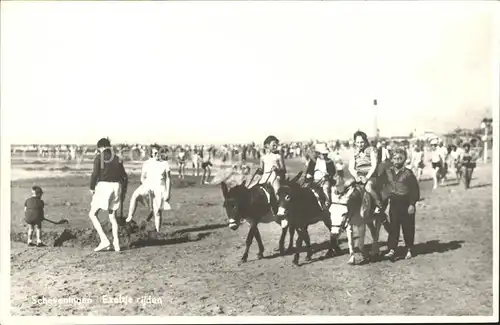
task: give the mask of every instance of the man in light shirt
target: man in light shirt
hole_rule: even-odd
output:
[[[160,160],[159,147],[152,147],[151,154],[153,155],[148,160],[144,162],[141,175],[141,184],[134,192],[131,199],[128,217],[125,221],[130,222],[132,219],[136,209],[138,200],[144,203],[144,199],[146,199],[153,215],[155,219],[155,227],[157,232],[159,232],[161,225],[162,210],[170,210],[170,203],[169,205],[171,186],[170,166],[166,160]]]

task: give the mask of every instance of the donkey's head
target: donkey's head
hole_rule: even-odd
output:
[[[296,199],[301,188],[300,184],[297,182],[303,173],[301,172],[291,180],[288,179],[284,181],[277,193],[278,207],[277,215],[281,218],[285,218],[288,214],[292,205],[293,205]]]
[[[238,229],[248,200],[249,191],[246,187],[244,182],[229,189],[226,183],[222,181],[221,187],[224,199],[223,205],[225,209],[228,218],[229,228],[233,230]]]

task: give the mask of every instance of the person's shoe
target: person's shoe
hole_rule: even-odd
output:
[[[46,245],[42,242],[41,241],[37,243],[36,246],[39,247],[46,247]]]
[[[389,252],[384,255],[385,258],[393,259],[395,256],[395,251],[392,249],[390,249]]]
[[[374,213],[375,214],[380,214],[381,212],[381,208],[377,206],[376,208],[375,206]]]
[[[109,250],[110,248],[110,242],[108,241],[106,242],[101,242],[98,247],[95,248],[94,251],[97,252],[105,250]]]
[[[411,250],[412,249],[408,249],[407,253],[405,257],[405,259],[411,259],[413,256]]]
[[[31,247],[36,246],[32,241],[28,241],[27,245]]]
[[[125,221],[128,223],[132,221],[132,216],[128,216]]]

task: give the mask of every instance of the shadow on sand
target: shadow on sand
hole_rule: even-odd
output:
[[[487,187],[491,187],[492,185],[492,183],[486,183],[484,184],[479,184],[470,186],[469,189],[480,188]]]
[[[444,253],[452,250],[456,250],[461,248],[464,241],[462,240],[456,240],[448,242],[443,243],[438,240],[432,240],[424,243],[419,243],[415,245],[412,251],[414,256],[431,254],[436,253]],[[393,261],[397,261],[403,259],[406,253],[406,249],[403,247],[398,247],[396,250],[396,257]]]
[[[330,242],[331,241],[327,240],[321,243],[311,243],[311,247],[313,255],[319,253],[319,252],[328,250],[330,246]],[[283,256],[290,256],[295,254],[295,240],[294,243],[294,248],[290,250],[286,250],[288,244],[286,241],[285,247],[285,254],[280,254],[276,248],[274,254],[268,256],[264,256],[264,259],[272,259]],[[301,253],[307,253],[307,249],[304,243],[299,251],[302,256],[300,257],[306,256]],[[345,249],[341,249],[340,254],[335,254],[337,255],[331,257],[344,255],[348,253],[348,249],[346,247]],[[347,241],[347,238],[342,237],[339,241],[339,244]],[[314,257],[311,261],[321,260],[325,259],[324,256],[316,259]],[[354,240],[358,240],[358,236],[354,236]],[[364,245],[368,247],[370,245]]]
[[[182,236],[171,238],[165,239],[153,238],[149,237],[147,238],[143,238],[133,241],[128,245],[128,249],[139,248],[149,246],[161,246],[178,244],[182,243],[198,241],[203,239],[211,235],[211,232],[207,232],[203,233],[199,233],[194,236],[190,236],[186,234]]]

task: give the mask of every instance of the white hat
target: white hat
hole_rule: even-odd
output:
[[[431,145],[437,145],[438,144],[438,140],[434,138],[434,140],[433,138],[430,142]]]
[[[328,153],[328,149],[325,143],[319,143],[315,145],[315,151],[321,154],[326,154]]]

